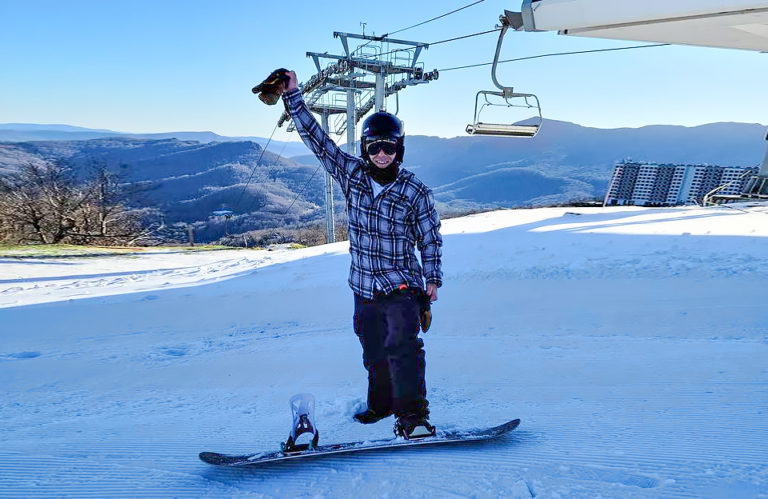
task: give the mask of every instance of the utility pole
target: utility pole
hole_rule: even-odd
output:
[[[355,155],[356,135],[355,131],[356,123],[371,110],[382,111],[386,109],[386,98],[409,86],[427,83],[438,78],[438,71],[425,72],[422,63],[417,62],[421,51],[429,46],[425,43],[372,36],[334,32],[334,37],[341,40],[344,51],[343,56],[326,53],[307,52],[307,57],[312,57],[318,72],[300,86],[309,110],[320,115],[322,128],[328,134],[341,135],[346,132],[348,154]],[[335,242],[332,177],[326,173],[325,193],[326,211],[326,242]],[[350,51],[350,39],[362,41],[356,49]],[[280,117],[278,126],[291,119],[287,112]],[[334,120],[331,124],[330,116],[344,113],[345,119]],[[325,59],[332,61],[324,69],[320,61]],[[295,127],[291,122],[287,131],[294,131]],[[389,50],[391,45],[405,47]]]

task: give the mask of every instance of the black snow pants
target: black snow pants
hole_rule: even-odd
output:
[[[426,396],[425,373],[425,355],[422,339],[418,338],[419,328],[419,303],[414,293],[410,290],[403,290],[386,295],[378,294],[370,301],[355,294],[354,330],[360,341],[363,349],[363,363],[368,373],[368,408],[380,413],[394,412],[396,416],[412,415],[427,416],[429,411]]]

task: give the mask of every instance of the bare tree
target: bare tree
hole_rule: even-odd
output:
[[[45,244],[60,243],[74,226],[74,215],[86,201],[87,195],[78,189],[71,171],[60,163],[49,163],[41,164],[29,163],[22,166],[20,171],[0,178],[0,217],[3,221],[4,232],[11,230],[11,238],[14,234],[20,242],[39,242]]]
[[[29,164],[22,165],[18,172],[0,178],[0,240],[22,243],[37,242],[45,244],[64,243],[113,245],[120,244],[135,244],[150,237],[155,228],[147,227],[142,220],[144,213],[129,209],[125,203],[127,193],[125,185],[120,184],[116,175],[112,173],[103,165],[94,166],[88,179],[82,183],[77,181],[72,170],[61,163]]]

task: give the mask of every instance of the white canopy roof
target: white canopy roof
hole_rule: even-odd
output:
[[[556,31],[567,35],[703,46],[768,51],[768,0],[557,0],[524,0],[522,8],[525,31]]]

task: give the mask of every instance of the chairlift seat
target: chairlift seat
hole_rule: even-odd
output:
[[[501,92],[480,90],[476,96],[474,122],[466,126],[466,132],[470,135],[480,135],[533,138],[538,132],[541,127],[543,120],[538,99],[534,94],[522,93],[515,93],[511,91]],[[479,121],[481,110],[487,106],[499,106],[513,108],[523,108],[535,110],[537,115],[533,123],[520,124],[522,123],[500,124],[488,123]],[[488,95],[500,97],[504,100],[503,104],[493,103],[488,99]],[[478,107],[481,94],[486,102]],[[523,104],[514,103],[513,99],[522,100]]]
[[[480,122],[467,125],[466,132],[471,135],[506,136],[532,138],[538,133],[541,125],[497,124],[493,124]]]

